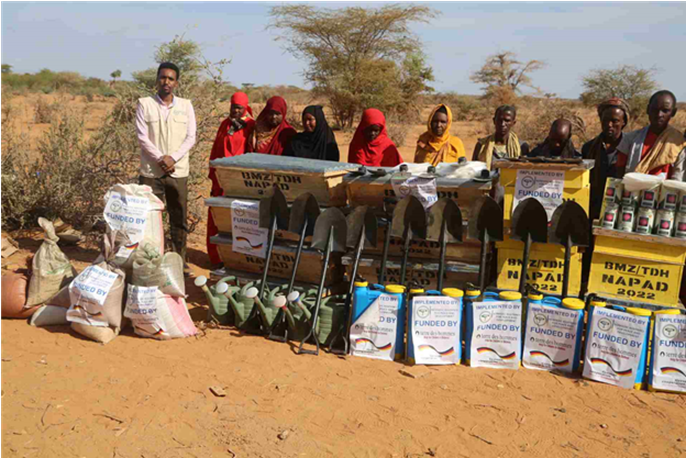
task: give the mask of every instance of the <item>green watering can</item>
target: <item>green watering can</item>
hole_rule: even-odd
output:
[[[317,289],[310,289],[303,295],[296,291],[292,292],[287,298],[288,306],[286,309],[286,314],[289,325],[289,338],[292,334],[292,340],[300,340],[306,336],[312,326],[311,322],[312,312],[316,301]],[[323,299],[320,306],[320,312],[315,329],[315,336],[321,344],[327,344],[332,337],[332,330],[336,329],[346,319],[345,315],[344,300],[344,296],[330,296]]]
[[[247,296],[247,290],[254,289],[252,281],[243,286],[231,286],[225,282],[219,281],[215,286],[217,292],[225,297],[235,316],[235,321],[234,323],[237,328],[242,330],[246,328],[250,314],[255,304],[254,299]]]
[[[234,276],[224,277],[216,284],[210,287],[207,286],[208,279],[204,276],[198,276],[194,282],[195,286],[201,288],[206,295],[209,305],[207,321],[215,321],[221,325],[233,325],[235,322],[235,314],[233,310],[229,305],[229,300],[225,295],[217,290],[217,285],[222,282],[226,283],[233,282],[239,283],[238,279]]]

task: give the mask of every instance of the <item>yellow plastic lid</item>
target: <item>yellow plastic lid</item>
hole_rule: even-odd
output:
[[[585,302],[577,298],[564,298],[562,301],[562,306],[568,309],[575,310],[583,310],[585,307]]]
[[[405,292],[405,287],[400,285],[386,285],[385,290],[390,293],[400,294]]]
[[[514,291],[503,291],[499,293],[499,298],[503,300],[510,301],[514,301],[521,300],[522,296],[521,293]]]
[[[442,290],[442,294],[446,296],[457,298],[463,297],[464,293],[463,291],[457,288],[445,288]]]
[[[480,290],[470,289],[465,291],[466,296],[471,297],[478,297],[481,293],[481,291]]]
[[[364,281],[362,282],[354,282],[354,286],[357,287],[366,287],[368,286],[368,282]]]
[[[418,294],[426,292],[425,291],[425,290],[420,288],[416,288],[414,289],[410,289],[409,293],[410,292],[412,294]]]
[[[675,308],[670,308],[672,309],[665,309],[653,311],[654,316],[655,315],[659,314],[662,315],[677,315],[681,314],[680,310]]]
[[[626,312],[639,316],[648,316],[648,317],[652,315],[652,311],[650,310],[640,308],[636,307],[626,307]]]
[[[598,307],[606,307],[606,303],[605,301],[597,300],[592,300],[590,303],[591,306]]]
[[[530,292],[527,297],[531,300],[537,300],[539,301],[543,299],[543,295],[539,293],[536,293]]]

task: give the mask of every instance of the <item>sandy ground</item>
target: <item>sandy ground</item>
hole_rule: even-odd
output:
[[[531,370],[503,371],[458,366],[425,368],[351,357],[344,359],[324,353],[317,357],[295,355],[292,346],[226,329],[206,328],[202,322],[206,314],[206,298],[187,280],[190,313],[201,331],[198,337],[166,342],[135,337],[129,329],[105,347],[78,336],[65,327],[35,329],[22,320],[2,320],[2,455],[10,457],[168,458],[181,457],[468,457],[472,456],[671,457],[686,455],[686,396],[620,389],[580,379]],[[40,245],[40,233],[25,232],[15,235],[22,249],[2,262],[3,271],[21,271]],[[204,244],[204,226],[189,239],[189,259],[195,275],[207,274],[208,265]],[[97,257],[96,248],[68,247],[64,250],[80,271]],[[455,128],[470,153],[480,125],[459,122]],[[209,391],[210,385],[224,388],[226,397],[217,397]],[[400,148],[406,160],[412,160],[413,146]],[[407,138],[416,138],[424,129],[417,124]],[[341,134],[339,144],[347,146],[348,138]],[[402,375],[400,370],[407,370],[419,378]]]

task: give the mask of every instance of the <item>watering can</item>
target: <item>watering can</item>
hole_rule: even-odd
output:
[[[253,299],[246,296],[247,289],[253,288],[253,283],[251,282],[243,286],[229,286],[226,282],[220,281],[215,286],[217,293],[222,295],[227,298],[228,303],[233,311],[235,318],[235,326],[240,329],[244,329],[255,303]]]
[[[207,321],[215,321],[222,325],[233,325],[235,322],[235,314],[233,310],[229,305],[229,300],[223,293],[217,290],[218,283],[225,283],[234,282],[238,285],[238,279],[234,276],[224,277],[215,285],[208,287],[207,284],[208,279],[204,276],[200,276],[195,279],[194,284],[203,290],[208,300],[209,307]]]

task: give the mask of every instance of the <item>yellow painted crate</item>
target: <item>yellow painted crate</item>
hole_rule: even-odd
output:
[[[589,292],[621,299],[650,303],[665,306],[678,306],[680,288],[686,254],[686,241],[674,238],[621,232],[609,229],[594,228],[595,242],[589,281]]]
[[[543,292],[558,295],[562,292],[564,262],[564,250],[561,246],[549,244],[532,244],[527,272],[527,284]],[[498,266],[497,289],[515,290],[519,289],[519,282],[522,259],[523,243],[511,241],[508,243],[520,243],[522,248],[514,249],[510,246],[502,245],[498,248]],[[577,251],[571,255],[570,277],[569,281],[568,294],[573,297],[579,294],[581,285],[582,253]]]

